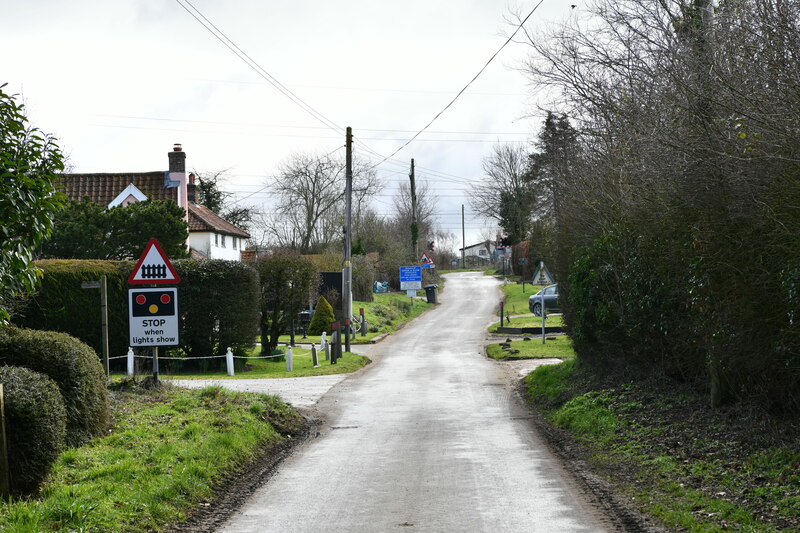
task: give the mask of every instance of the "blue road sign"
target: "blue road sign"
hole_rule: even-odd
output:
[[[401,282],[406,281],[422,281],[422,275],[420,266],[409,266],[405,267],[399,267],[400,280]]]

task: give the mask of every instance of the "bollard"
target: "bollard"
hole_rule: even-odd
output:
[[[319,346],[319,351],[323,351],[324,350],[326,345],[327,345],[327,338],[326,336],[327,334],[324,330],[321,335]]]
[[[338,352],[338,347],[340,343],[339,334],[339,330],[333,332],[331,342],[332,347],[331,348],[331,353],[330,362],[332,365],[336,363]]]
[[[326,342],[325,347],[324,345],[325,356],[325,360],[328,361],[330,360],[330,345]]]
[[[314,368],[316,368],[319,366],[316,346],[312,344],[312,363]]]
[[[230,347],[228,347],[225,357],[226,357],[227,372],[229,376],[234,376],[234,364],[232,351]]]
[[[134,353],[131,346],[127,353],[127,374],[130,378],[134,376]]]
[[[368,331],[368,326],[366,318],[363,318],[361,324],[361,332],[360,332],[362,337],[366,335]]]
[[[287,372],[292,372],[293,370],[293,355],[291,346],[290,345],[287,349],[285,356],[286,360],[286,368]]]

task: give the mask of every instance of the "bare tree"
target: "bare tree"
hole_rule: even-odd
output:
[[[529,154],[522,145],[514,144],[499,144],[494,146],[492,154],[484,159],[483,166],[486,177],[484,181],[472,186],[471,205],[476,212],[489,219],[495,220],[503,229],[514,244],[526,238],[530,226],[530,222],[536,211],[538,196],[531,170]]]
[[[345,164],[343,159],[326,155],[317,155],[298,153],[288,158],[281,166],[273,186],[278,195],[277,217],[273,217],[266,225],[276,241],[285,245],[288,241],[293,246],[304,252],[327,245],[341,233],[345,175]],[[357,216],[368,198],[380,190],[375,172],[362,164],[354,163],[353,198],[354,212]]]

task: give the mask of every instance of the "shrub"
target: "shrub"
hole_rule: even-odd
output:
[[[1,366],[0,371],[0,381],[3,385],[4,391],[7,443],[11,492],[15,495],[22,495],[34,492],[50,470],[51,466],[65,446],[66,426],[66,415],[62,396],[56,383],[45,375],[25,368],[13,366]]]
[[[335,321],[335,317],[333,309],[324,296],[319,296],[314,313],[308,329],[308,334],[313,335],[321,335],[323,331],[328,331],[331,323]]]
[[[104,432],[110,421],[107,389],[105,376],[98,357],[91,348],[77,339],[66,334],[55,332],[12,328],[0,331],[0,364],[22,366],[47,375],[55,381],[62,393],[67,419],[67,444],[77,446]]]
[[[80,260],[44,260],[36,262],[36,266],[42,269],[44,275],[39,290],[22,305],[12,318],[13,324],[32,329],[64,332],[78,338],[93,348],[98,354],[102,354],[102,337],[100,323],[100,304],[99,289],[82,289],[81,282],[100,280],[102,275],[107,275],[108,324],[110,356],[118,356],[127,353],[128,339],[127,278],[134,265],[129,261]]]
[[[186,355],[200,357],[224,354],[229,346],[236,355],[241,355],[255,343],[259,330],[260,290],[258,273],[254,268],[241,262],[220,260],[178,260],[173,263],[181,279],[178,289],[181,320],[180,343]],[[224,359],[218,359],[209,361],[224,365]]]

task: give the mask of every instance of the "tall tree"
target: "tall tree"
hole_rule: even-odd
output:
[[[198,179],[196,194],[197,203],[211,210],[225,220],[238,227],[249,232],[258,215],[257,210],[251,207],[236,206],[234,202],[230,201],[232,194],[222,190],[221,185],[226,179],[225,171],[209,172],[202,172],[194,171]]]
[[[499,224],[513,245],[526,238],[537,203],[538,197],[530,167],[528,151],[520,144],[498,144],[493,147],[493,153],[484,159],[483,166],[486,176],[485,180],[472,186],[470,203],[475,211],[487,218],[494,220]]]
[[[35,289],[40,273],[32,264],[35,250],[52,229],[54,216],[61,206],[64,197],[55,190],[56,173],[63,169],[63,158],[54,138],[29,125],[24,110],[24,106],[16,101],[15,96],[4,93],[5,84],[0,86],[0,179],[0,256],[0,326],[7,323],[9,315],[6,309],[8,301],[15,296]]]

